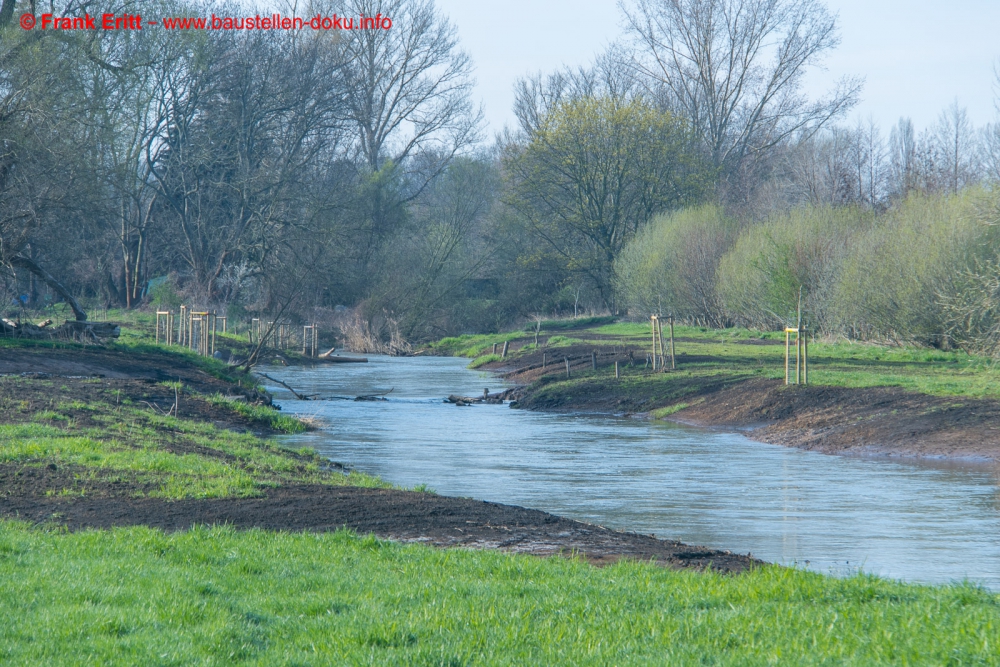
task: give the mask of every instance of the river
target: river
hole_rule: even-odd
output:
[[[311,447],[333,460],[404,486],[424,484],[441,494],[470,497],[540,509],[579,520],[736,552],[840,576],[861,570],[890,578],[931,583],[969,580],[1000,591],[1000,495],[994,469],[968,464],[929,464],[831,456],[755,442],[737,433],[606,416],[537,413],[490,405],[459,407],[441,402],[448,394],[481,395],[485,386],[496,392],[505,385],[492,375],[466,369],[466,359],[429,357],[399,358],[373,356],[368,364],[342,364],[266,371],[302,393],[350,397],[392,390],[386,401],[361,402],[338,400],[300,401],[282,387],[268,386],[284,410],[323,421],[321,430],[286,438],[290,445]]]

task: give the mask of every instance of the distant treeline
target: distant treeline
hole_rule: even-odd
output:
[[[810,100],[800,89],[801,77],[839,43],[835,19],[819,0],[633,1],[622,6],[629,35],[583,68],[528,76],[516,85],[516,126],[488,138],[472,94],[474,68],[446,17],[429,0],[317,0],[300,14],[392,17],[392,29],[340,31],[23,30],[14,19],[35,6],[27,0],[1,0],[0,5],[0,277],[5,313],[49,304],[58,299],[31,266],[42,267],[87,304],[125,308],[195,306],[217,309],[235,323],[253,316],[335,324],[359,347],[387,349],[454,333],[497,330],[538,315],[668,312],[711,325],[780,326],[802,287],[811,326],[853,337],[895,339],[993,349],[995,183],[1000,179],[1000,125],[974,129],[957,103],[945,111],[936,125],[919,133],[904,118],[885,137],[874,124],[838,125],[862,93],[859,80],[837,81],[823,99]],[[151,17],[255,14],[249,7],[170,0],[125,0],[117,12]],[[87,8],[70,1],[50,9],[58,16],[81,16]]]

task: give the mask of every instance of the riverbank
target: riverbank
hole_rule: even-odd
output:
[[[306,451],[280,448],[268,436],[303,426],[269,407],[259,387],[211,360],[169,350],[4,344],[0,345],[0,480],[0,656],[11,663],[192,664],[630,664],[703,662],[707,655],[717,664],[840,662],[867,663],[1000,663],[994,636],[1000,620],[996,595],[970,584],[934,587],[902,584],[863,575],[840,578],[753,562],[751,558],[610,530],[516,507],[391,488],[379,480],[343,470]]]
[[[183,351],[155,347],[129,348],[36,344],[0,346],[0,516],[38,522],[56,522],[73,530],[142,525],[173,531],[201,524],[280,530],[334,531],[344,528],[396,541],[503,550],[542,556],[576,554],[598,565],[625,558],[656,562],[675,568],[710,568],[738,573],[760,562],[751,557],[593,526],[529,509],[397,489],[377,479],[335,466],[312,452],[278,447],[268,436],[304,430],[307,425],[270,407],[270,398],[250,376],[215,361]]]
[[[675,330],[676,370],[653,373],[646,361],[651,343],[647,325],[620,323],[541,331],[536,345],[534,332],[446,339],[429,348],[435,353],[461,354],[472,358],[471,366],[495,372],[519,387],[510,395],[522,409],[613,414],[665,419],[693,425],[736,428],[759,441],[842,455],[961,459],[997,463],[1000,459],[1000,374],[989,361],[954,352],[815,341],[810,343],[810,386],[784,386],[784,334],[680,327]],[[493,342],[509,343],[508,357],[493,356]],[[613,377],[616,360],[621,378]],[[571,362],[568,379],[565,362]]]

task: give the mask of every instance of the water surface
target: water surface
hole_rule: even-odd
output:
[[[957,465],[933,466],[831,456],[754,442],[739,434],[613,417],[536,413],[485,404],[462,408],[441,402],[448,394],[477,395],[503,388],[501,380],[464,368],[468,360],[451,358],[395,358],[374,356],[369,363],[267,371],[302,392],[324,396],[352,396],[390,391],[385,402],[298,401],[282,387],[270,387],[283,409],[326,421],[321,431],[288,438],[292,444],[310,446],[331,459],[405,486],[425,484],[442,494],[472,497],[541,509],[580,520],[753,555],[763,559],[840,575],[860,569],[892,578],[938,583],[970,579],[1000,591],[1000,496],[993,471]]]

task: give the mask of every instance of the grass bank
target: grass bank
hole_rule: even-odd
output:
[[[182,350],[137,344],[100,348],[62,343],[28,343],[0,341],[0,380],[0,464],[10,467],[54,471],[52,483],[65,485],[44,489],[48,495],[80,495],[108,492],[111,484],[131,496],[173,499],[260,496],[266,489],[289,484],[357,484],[367,486],[389,486],[357,472],[347,476],[330,471],[327,462],[313,452],[289,450],[275,443],[269,436],[306,430],[305,423],[262,402],[266,398],[251,377],[239,374],[222,363]]]
[[[809,386],[784,386],[784,333],[739,329],[716,330],[685,326],[675,326],[676,370],[654,373],[646,360],[652,348],[649,324],[616,322],[594,326],[584,321],[574,328],[564,323],[534,332],[519,331],[493,336],[467,336],[444,339],[430,346],[429,352],[470,357],[470,367],[493,370],[522,386],[517,403],[521,408],[626,414],[635,413],[698,424],[758,427],[752,434],[756,439],[834,453],[1000,459],[1000,436],[994,426],[1000,415],[1000,369],[992,359],[951,351],[905,346],[858,344],[845,341],[811,340],[809,346]],[[506,359],[493,356],[493,343],[507,340],[509,351]],[[568,358],[571,368],[567,378],[565,363]],[[620,378],[613,372],[617,360]]]
[[[399,545],[347,533],[295,534],[215,528],[170,534],[143,528],[61,534],[0,522],[0,657],[11,662],[134,664],[399,664],[454,665],[493,664],[927,664],[982,665],[1000,663],[1000,598],[970,585],[930,587],[897,584],[866,576],[839,579],[771,566],[736,577],[708,573],[676,572],[645,564],[621,563],[599,570],[579,561]]]

